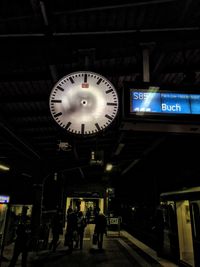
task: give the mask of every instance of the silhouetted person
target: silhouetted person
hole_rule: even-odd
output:
[[[156,242],[156,249],[158,257],[163,255],[164,241],[164,221],[163,212],[161,208],[157,208],[155,216],[155,228]]]
[[[21,265],[22,267],[26,267],[27,265],[27,261],[28,251],[30,239],[30,232],[25,223],[22,223],[18,225],[16,232],[17,236],[15,242],[13,254],[9,267],[14,267],[17,261],[20,254],[21,252],[22,254],[22,260]]]
[[[49,249],[51,250],[52,248],[53,252],[55,252],[58,245],[60,234],[62,234],[63,229],[62,228],[62,224],[59,212],[57,212],[54,217],[52,221],[52,232],[53,238],[50,244]]]
[[[98,248],[101,249],[102,249],[103,245],[103,239],[105,232],[106,234],[107,221],[106,216],[102,213],[100,213],[96,216],[95,221],[95,230],[94,230],[97,235],[97,238],[98,242],[97,240]]]
[[[43,240],[42,247],[42,249],[46,249],[48,245],[49,233],[49,225],[47,223],[43,223],[41,226],[39,235],[39,239],[42,240]]]
[[[83,245],[83,243],[84,231],[87,224],[86,222],[86,218],[83,216],[83,212],[81,211],[78,212],[77,221],[77,225],[78,239],[76,243],[76,248],[78,248],[79,243],[80,245],[80,249],[82,249]]]
[[[98,206],[94,208],[94,221],[96,221],[96,217],[98,216],[100,212],[100,208]]]
[[[89,207],[86,212],[87,223],[89,224],[90,223],[91,211]]]
[[[73,248],[74,234],[76,231],[77,233],[77,214],[70,208],[68,209],[67,220],[67,224],[65,238],[65,245],[67,245],[68,246],[70,251],[72,252]]]

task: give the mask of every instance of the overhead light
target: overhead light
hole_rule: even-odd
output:
[[[107,163],[106,167],[106,171],[111,171],[113,169],[113,165],[111,163]]]
[[[57,180],[58,175],[56,171],[54,174],[54,181],[58,181]]]
[[[91,160],[95,160],[95,152],[93,150],[91,153]]]
[[[0,164],[0,170],[7,171],[11,170],[9,169],[11,168],[3,164]]]

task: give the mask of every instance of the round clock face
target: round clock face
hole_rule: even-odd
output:
[[[109,126],[115,118],[117,114],[119,106],[119,102],[117,93],[112,83],[102,76],[96,73],[87,71],[81,71],[79,72],[75,72],[65,76],[55,84],[50,95],[50,107],[51,113],[55,121],[62,127],[71,133],[79,135],[91,135],[100,132]]]

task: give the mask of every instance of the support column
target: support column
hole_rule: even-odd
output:
[[[150,81],[150,77],[149,64],[149,48],[145,47],[143,49],[143,80],[144,82],[148,82]]]
[[[34,250],[37,246],[38,237],[39,237],[41,214],[41,207],[42,191],[43,189],[41,184],[34,184],[34,200],[32,214],[32,230],[33,244],[33,248]]]

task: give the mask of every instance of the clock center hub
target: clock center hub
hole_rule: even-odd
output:
[[[81,103],[83,106],[87,105],[87,100],[83,99],[81,102]]]

